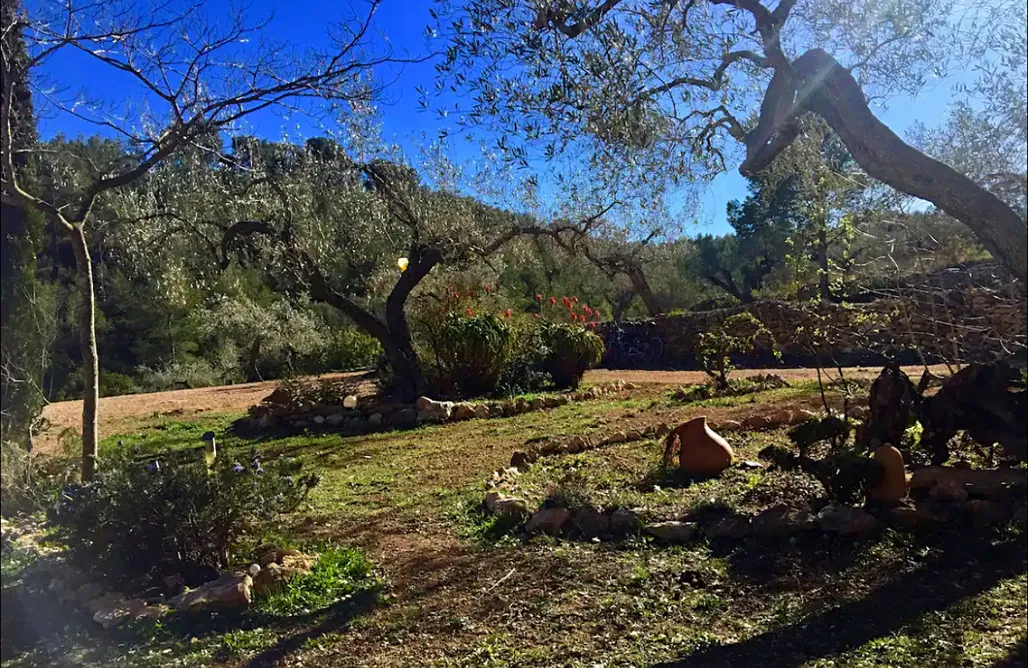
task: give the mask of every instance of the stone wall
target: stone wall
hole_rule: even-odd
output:
[[[697,335],[720,325],[730,316],[748,310],[769,329],[787,365],[808,365],[820,354],[823,361],[834,357],[841,364],[877,364],[892,356],[911,363],[919,363],[922,354],[929,361],[984,361],[1011,355],[1024,355],[1026,339],[1026,304],[1024,292],[972,288],[963,290],[927,292],[901,298],[889,298],[861,304],[759,302],[725,309],[661,316],[647,320],[623,322],[620,335],[611,322],[599,329],[608,344],[607,366],[622,368],[696,368],[695,347]],[[758,341],[758,352],[740,357],[737,363],[751,367],[775,364],[768,341]]]

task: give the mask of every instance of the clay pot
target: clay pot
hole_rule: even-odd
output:
[[[689,421],[680,426],[676,431],[680,440],[680,450],[679,463],[682,471],[695,475],[715,475],[729,467],[733,461],[734,453],[730,445],[707,425],[706,417],[702,416]]]
[[[907,496],[907,484],[903,457],[899,450],[890,445],[882,445],[874,451],[874,459],[882,465],[884,470],[884,475],[881,481],[869,491],[871,498],[878,501],[895,504]]]

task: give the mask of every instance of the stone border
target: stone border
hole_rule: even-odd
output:
[[[346,434],[360,434],[394,430],[412,429],[422,425],[497,417],[508,417],[534,411],[559,407],[572,402],[590,400],[638,388],[635,384],[619,380],[570,393],[541,397],[528,400],[523,397],[509,400],[484,402],[460,402],[438,401],[422,396],[413,404],[369,402],[362,406],[357,396],[347,397],[342,405],[321,405],[292,410],[264,402],[251,408],[248,416],[233,422],[232,429],[244,435],[261,433],[271,430],[284,430],[301,433],[308,430],[335,431]]]
[[[916,471],[911,481],[911,491],[917,498],[908,498],[899,504],[858,507],[844,504],[828,504],[815,513],[811,508],[778,504],[755,514],[723,513],[705,517],[686,517],[681,520],[645,522],[645,508],[618,508],[603,510],[588,505],[575,510],[546,504],[531,513],[524,499],[504,496],[497,488],[487,492],[483,505],[486,510],[499,517],[522,523],[524,533],[569,537],[588,540],[618,540],[643,533],[668,544],[688,543],[699,533],[711,540],[738,540],[748,536],[786,538],[817,531],[822,534],[856,538],[871,534],[883,524],[905,531],[964,521],[980,532],[1010,522],[1025,528],[1028,521],[1028,505],[1024,497],[1028,475],[1024,470],[1009,473],[1002,470],[973,471],[940,467],[930,467]]]

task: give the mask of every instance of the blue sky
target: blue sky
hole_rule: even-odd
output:
[[[395,78],[381,107],[384,139],[409,149],[420,134],[432,138],[444,127],[453,128],[451,119],[441,119],[437,112],[420,110],[416,88],[420,84],[430,89],[435,72],[431,62],[408,65],[390,72]],[[267,0],[252,0],[248,13],[255,18],[274,16],[266,29],[269,38],[290,42],[295,48],[317,47],[325,44],[326,25],[345,16],[344,3]],[[433,3],[429,0],[385,0],[374,21],[380,46],[390,45],[398,56],[413,56],[427,52],[424,30],[431,21],[429,10]],[[940,123],[950,100],[952,81],[937,81],[928,86],[915,98],[893,98],[888,109],[875,109],[880,118],[902,137],[915,121],[921,121],[931,127]],[[701,209],[697,214],[699,225],[692,233],[709,232],[720,234],[729,231],[725,218],[725,205],[729,200],[746,197],[745,181],[733,167],[729,172],[717,177],[703,196]],[[92,95],[117,96],[124,81],[110,68],[85,62],[80,58],[63,58],[47,64],[51,73],[74,88],[87,81],[86,90]],[[276,114],[265,113],[247,120],[254,133],[274,140],[285,135],[317,134],[317,127],[298,125],[296,119],[285,120]],[[47,137],[61,131],[71,137],[95,132],[95,127],[65,115],[40,119],[42,136]],[[206,10],[214,12],[219,0],[211,0]],[[468,156],[478,152],[476,147],[469,147]],[[364,6],[358,2],[352,5],[359,12]]]

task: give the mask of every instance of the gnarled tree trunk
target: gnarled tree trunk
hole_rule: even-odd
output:
[[[831,55],[820,49],[811,49],[795,61],[792,66],[798,78],[797,105],[821,116],[840,137],[858,164],[871,176],[905,193],[929,201],[970,228],[986,248],[1023,282],[1028,278],[1028,227],[1016,212],[998,197],[950,167],[924,154],[907,144],[873,115],[857,82]]]

